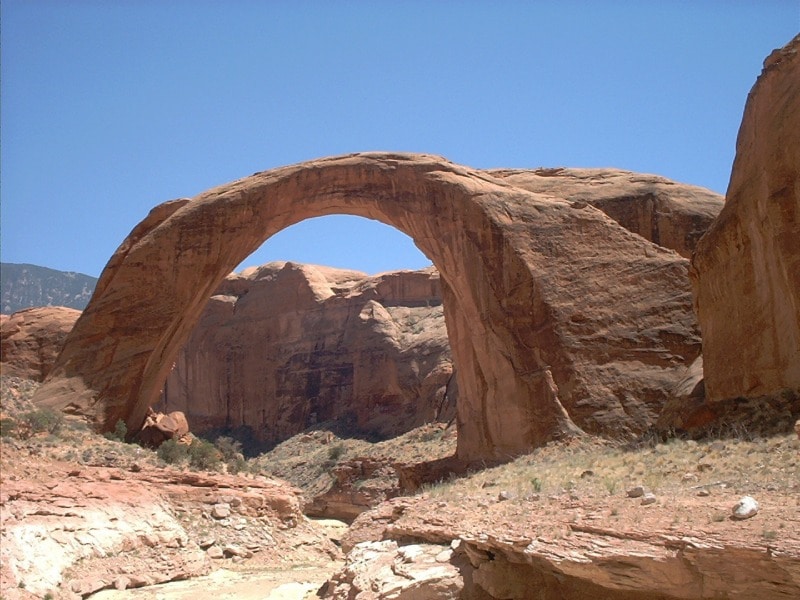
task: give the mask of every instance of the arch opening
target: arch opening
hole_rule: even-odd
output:
[[[423,424],[454,421],[455,397],[452,362],[444,321],[439,274],[408,236],[384,224],[357,217],[337,218],[329,216],[307,219],[272,236],[215,289],[166,380],[154,409],[159,412],[183,411],[193,432],[209,439],[228,434],[242,442],[246,454],[258,454],[303,431],[321,429],[343,436],[375,441],[395,437]],[[366,252],[387,254],[371,261],[357,255]],[[414,268],[389,268],[412,263]],[[360,269],[341,268],[356,263]]]
[[[416,246],[410,237],[393,227],[377,221],[357,216],[333,214],[329,216],[308,218],[278,232],[265,241],[257,250],[236,267],[235,271],[239,272],[271,262],[283,261],[357,271],[370,275],[399,270],[418,270],[432,266],[432,262]]]

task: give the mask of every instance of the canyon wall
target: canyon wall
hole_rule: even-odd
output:
[[[359,272],[282,262],[276,262],[228,276],[211,298],[193,332],[179,354],[156,408],[163,411],[180,410],[188,416],[193,432],[247,427],[259,442],[276,443],[313,426],[345,429],[348,434],[390,438],[429,421],[453,418],[455,397],[445,402],[445,391],[453,372],[442,308],[439,274],[434,269],[394,272],[371,277]]]
[[[699,243],[692,262],[691,275],[697,313],[702,333],[706,398],[712,402],[741,397],[748,398],[800,391],[800,35],[783,48],[775,51],[765,61],[763,71],[748,97],[737,142],[735,159],[725,205],[718,218]]]

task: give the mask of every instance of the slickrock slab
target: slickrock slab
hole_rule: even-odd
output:
[[[213,562],[224,564],[246,561],[275,564],[291,560],[328,561],[339,553],[324,533],[301,514],[299,491],[284,483],[264,477],[184,472],[171,468],[163,469],[137,463],[137,469],[80,465],[53,461],[41,456],[33,457],[17,447],[3,443],[0,501],[0,587],[4,598],[12,599],[55,593],[57,597],[74,598],[109,588],[125,589],[198,576],[210,571],[212,559],[202,546],[219,549],[222,558]],[[227,507],[227,515],[218,511],[221,506]]]

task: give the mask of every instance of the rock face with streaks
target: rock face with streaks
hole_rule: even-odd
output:
[[[443,406],[446,388],[452,376],[452,365],[441,303],[440,277],[435,270],[393,272],[371,277],[359,272],[308,265],[278,262],[228,276],[212,296],[166,382],[157,409],[184,411],[196,433],[215,428],[249,428],[259,442],[276,443],[318,424],[336,422],[354,434],[392,437],[430,421],[454,416],[452,401]]]
[[[542,168],[533,170],[496,169],[491,174],[532,192],[543,193],[579,202],[584,202],[601,210],[625,228],[663,247],[672,249],[689,259],[698,241],[722,209],[723,197],[705,188],[678,183],[659,176],[612,169]]]
[[[63,307],[41,307],[21,310],[2,320],[0,324],[0,365],[3,375],[26,378],[35,381],[42,381],[52,368],[68,334],[81,314],[79,310]]]
[[[800,39],[798,35],[785,47],[774,52],[765,61],[763,71],[749,95],[737,141],[736,155],[724,208],[705,236],[700,240],[693,261],[691,274],[697,312],[703,336],[705,391],[709,403],[740,397],[751,398],[800,390]]]
[[[676,380],[698,355],[700,341],[692,311],[686,259],[625,228],[586,202],[528,190],[502,178],[430,155],[369,153],[329,158],[263,172],[206,192],[200,196],[159,205],[132,232],[109,261],[83,317],[72,331],[53,371],[37,395],[36,402],[89,416],[103,430],[124,419],[130,432],[138,430],[210,297],[230,271],[273,234],[303,219],[337,213],[353,214],[382,221],[408,234],[440,272],[444,313],[458,384],[458,456],[466,460],[502,458],[584,431],[621,437],[632,436],[651,426]],[[300,287],[297,294],[315,294],[320,290]]]

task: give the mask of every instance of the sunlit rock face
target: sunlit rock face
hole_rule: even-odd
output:
[[[0,369],[3,375],[19,377],[42,382],[53,366],[67,335],[80,315],[80,311],[72,308],[62,307],[37,307],[20,310],[9,316],[3,314],[0,323]]]
[[[424,423],[454,416],[454,398],[444,398],[453,371],[443,314],[439,276],[435,269],[393,272],[371,277],[359,272],[280,262],[229,275],[211,298],[189,340],[179,354],[162,393],[158,408],[186,412],[194,431],[244,428],[260,442],[275,443],[313,426],[339,427],[349,433],[374,437],[392,437]]]
[[[439,271],[444,313],[459,392],[457,414],[459,458],[467,460],[502,459],[583,431],[626,438],[646,430],[654,421],[676,382],[699,353],[700,341],[692,308],[687,259],[624,227],[590,203],[553,192],[534,192],[487,172],[451,163],[440,157],[417,154],[367,153],[327,158],[259,173],[190,198],[161,204],[136,227],[108,262],[89,305],[73,330],[49,378],[38,391],[36,402],[89,416],[100,429],[111,429],[122,418],[131,432],[140,429],[148,407],[159,400],[163,384],[209,301],[226,276],[270,236],[303,219],[330,214],[351,214],[382,221],[409,235]],[[301,282],[296,292],[298,302],[316,291]],[[373,327],[390,326],[389,319],[375,315]]]
[[[736,154],[725,205],[719,217],[699,243],[692,264],[692,279],[697,312],[702,332],[706,397],[711,402],[741,397],[748,398],[800,391],[800,39],[798,35],[786,47],[772,53],[765,61],[763,71],[749,95],[737,141]]]
[[[548,194],[578,202],[584,202],[601,210],[625,228],[663,247],[674,250],[686,258],[690,258],[699,240],[722,209],[724,198],[719,194],[705,188],[679,183],[660,176],[607,168],[541,168],[532,170],[512,169],[499,169],[490,171],[493,175],[533,192]]]

